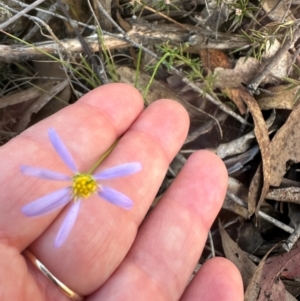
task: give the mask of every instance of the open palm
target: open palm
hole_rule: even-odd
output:
[[[159,100],[143,111],[143,102],[141,96],[133,87],[123,84],[110,84],[94,90],[75,103],[30,128],[0,148],[0,296],[0,300],[34,300],[61,301],[69,299],[22,255],[22,251],[27,248],[62,282],[89,301],[104,300],[158,300],[201,300],[236,301],[243,300],[242,282],[236,267],[224,258],[216,258],[205,263],[191,283],[187,286],[188,281],[204,246],[208,231],[221,206],[227,186],[226,171],[221,161],[214,155],[205,151],[194,153],[153,211],[144,219],[149,208],[166,173],[169,164],[185,139],[188,127],[188,115],[178,103],[168,100]],[[20,211],[23,206],[49,193],[64,187],[64,183],[28,177],[19,171],[22,164],[41,167],[67,174],[68,170],[52,148],[47,136],[48,128],[55,128],[73,156],[81,172],[87,171],[116,140],[121,137],[118,144],[97,170],[102,170],[127,162],[142,162],[142,170],[128,177],[105,181],[109,186],[122,192],[134,201],[132,210],[125,210],[101,199],[95,195],[83,202],[76,222],[64,244],[56,249],[53,243],[70,205],[41,217],[27,217]]]

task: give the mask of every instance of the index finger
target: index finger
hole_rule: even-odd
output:
[[[0,202],[0,240],[16,247],[21,251],[45,230],[60,212],[59,210],[42,218],[28,218],[21,213],[21,207],[25,204],[64,186],[63,183],[56,183],[35,179],[31,181],[26,181],[26,177],[20,173],[20,165],[23,164],[41,167],[68,174],[68,168],[61,163],[60,159],[51,147],[46,133],[50,127],[55,127],[64,141],[67,142],[68,148],[72,154],[80,170],[87,171],[113,143],[132,123],[143,109],[143,100],[138,91],[132,87],[124,84],[110,84],[91,91],[80,100],[28,129],[5,145],[0,148],[0,187],[2,202]],[[80,137],[80,141],[75,137]]]

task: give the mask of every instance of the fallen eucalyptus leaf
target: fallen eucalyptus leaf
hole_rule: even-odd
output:
[[[296,105],[298,106],[292,111],[284,125],[278,130],[271,143],[270,160],[270,167],[272,172],[270,179],[270,184],[277,187],[279,186],[284,176],[287,171],[287,162],[291,161],[296,163],[300,161],[300,134],[299,130],[300,110],[300,105]]]

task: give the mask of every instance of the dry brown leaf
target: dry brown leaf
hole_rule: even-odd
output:
[[[285,173],[287,168],[286,163],[290,160],[296,163],[300,161],[300,134],[299,130],[300,110],[300,105],[297,106],[291,113],[284,125],[278,130],[271,143],[271,171],[270,184],[274,186],[279,186]]]
[[[255,135],[259,145],[262,157],[263,175],[263,185],[259,199],[258,198],[257,192],[252,189],[251,188],[253,182],[257,183],[257,178],[254,176],[251,182],[249,192],[249,203],[256,203],[258,199],[258,203],[255,212],[257,216],[260,207],[266,196],[268,192],[270,179],[270,169],[271,171],[270,162],[270,143],[267,126],[260,109],[256,101],[253,97],[244,87],[239,90],[244,91],[241,97],[248,107],[250,111],[253,118],[255,127],[254,128]],[[249,208],[249,214],[252,215],[253,213]]]
[[[219,229],[222,241],[222,244],[224,252],[227,258],[233,262],[236,265],[240,272],[242,276],[243,282],[245,289],[249,284],[251,279],[256,269],[256,265],[251,261],[246,253],[238,247],[238,246],[231,238],[228,234],[223,227],[222,223],[219,220]]]
[[[220,89],[224,93],[235,103],[241,114],[246,114],[246,107],[243,101],[243,98],[245,93],[241,86],[242,83],[247,84],[254,76],[264,68],[264,65],[254,58],[249,57],[248,59],[242,58],[239,59],[234,69],[231,61],[223,51],[214,49],[200,50],[200,54],[204,68],[208,69],[218,75],[214,83],[214,87]],[[276,77],[280,78],[286,75],[289,64],[291,58],[288,52],[280,62],[277,67],[273,69],[271,74],[266,79],[264,83],[273,83],[277,81]],[[264,55],[264,60],[270,59],[278,50],[281,44],[277,41],[273,41],[275,42],[269,47]]]
[[[240,89],[242,88],[225,88],[221,90],[223,91],[222,92],[226,94],[228,98],[232,100],[234,102],[238,109],[240,113],[240,114],[244,115],[245,114],[247,109],[246,108],[244,101],[242,99],[241,94],[243,94],[243,90]]]
[[[278,109],[287,109],[291,110],[296,106],[298,102],[295,102],[295,96],[298,91],[299,91],[299,87],[295,87],[290,89],[287,89],[288,85],[279,85],[277,86],[271,87],[267,90],[271,92],[271,94],[272,95],[263,93],[256,97],[256,99],[261,110]]]
[[[246,61],[245,58],[241,58],[238,60],[234,69],[216,68],[214,72],[217,76],[214,84],[214,88],[219,88],[219,89],[227,87],[228,88],[234,88],[240,86],[241,82],[246,84],[251,81],[255,74],[262,71],[262,67],[256,59],[250,57]]]
[[[299,263],[300,257],[300,249],[298,245],[297,247],[289,252],[276,256],[271,257],[266,260],[263,270],[261,281],[260,283],[261,291],[258,301],[270,301],[268,300],[280,301],[285,300],[286,293],[284,284],[280,278],[283,277],[286,279],[297,279],[300,275],[300,267]]]
[[[200,54],[203,67],[213,72],[217,67],[221,67],[227,69],[232,69],[233,67],[232,61],[229,58],[222,50],[214,49],[203,49],[199,51]],[[239,111],[242,115],[246,113],[246,107],[239,95],[240,93],[240,88],[230,88],[226,87],[222,89],[221,89],[223,93],[225,93],[236,105]]]
[[[257,301],[259,296],[262,294],[261,289],[261,280],[263,275],[263,271],[265,263],[268,257],[271,252],[277,245],[267,252],[267,253],[260,262],[256,269],[254,274],[245,292],[244,301]],[[280,300],[284,301],[284,299]]]
[[[263,57],[263,62],[261,63],[256,59],[251,57],[247,58],[243,57],[239,58],[234,69],[215,68],[214,72],[217,76],[217,77],[214,83],[214,88],[234,88],[239,87],[241,83],[248,84],[256,75],[261,73],[265,66],[264,61],[271,59],[273,55],[277,52],[281,45],[276,39],[273,44],[269,47],[267,49],[266,53]],[[278,83],[278,78],[286,77],[291,61],[291,56],[288,51],[279,63],[264,80],[261,84],[274,84]]]
[[[256,301],[260,293],[260,283],[262,275],[263,270],[264,260],[262,260],[256,270],[251,280],[251,281],[246,290],[244,298],[244,301]]]
[[[214,73],[217,77],[214,83],[214,88],[218,88],[221,89],[226,87],[231,88],[238,87],[241,83],[248,84],[256,75],[261,73],[264,68],[264,65],[254,58],[250,57],[246,60],[243,57],[238,59],[237,63],[234,69],[230,69],[216,68]],[[268,76],[264,80],[261,84],[275,84],[278,82],[277,78],[281,78],[287,76],[287,71],[290,61],[286,58],[291,56],[287,54],[283,63],[274,68]]]
[[[228,57],[222,50],[216,49],[200,49],[199,53],[201,57],[201,61],[204,68],[213,71],[216,67],[220,67],[224,68],[231,69],[234,67],[232,62]]]
[[[260,164],[255,173],[253,177],[249,187],[248,204],[248,218],[255,212],[257,204],[257,200],[258,200],[261,194],[261,188],[263,185],[263,176],[262,165]],[[251,199],[250,197],[251,194]]]
[[[262,6],[266,13],[267,13],[268,17],[274,21],[282,22],[286,21],[295,20],[295,19],[293,15],[289,9],[288,11],[288,4],[291,0],[279,0],[281,1],[275,0],[265,0],[262,2]]]

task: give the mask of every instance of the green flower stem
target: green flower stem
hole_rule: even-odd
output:
[[[92,174],[96,169],[104,160],[112,151],[115,147],[119,141],[120,139],[120,138],[116,140],[113,144],[99,159],[91,168],[88,172],[88,174]]]

